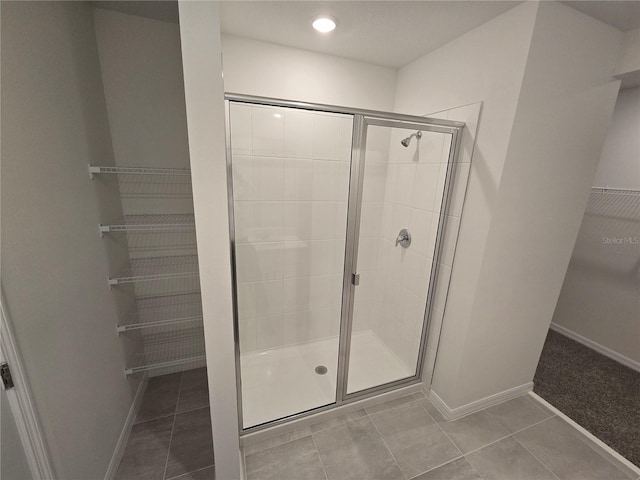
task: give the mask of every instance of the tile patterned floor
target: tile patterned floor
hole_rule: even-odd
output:
[[[249,480],[518,480],[636,480],[638,476],[530,396],[526,395],[452,422],[447,421],[421,392],[361,410],[339,418],[325,421],[244,448],[245,469]]]
[[[215,480],[214,462],[206,368],[198,368],[193,370],[150,378],[124,453],[116,475],[116,480],[167,480],[171,479],[188,480]]]

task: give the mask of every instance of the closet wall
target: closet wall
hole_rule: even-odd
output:
[[[640,316],[640,278],[638,274],[640,267],[640,142],[637,131],[640,120],[640,87],[620,91],[603,149],[594,183],[553,318],[553,328],[635,369],[640,371]]]
[[[16,337],[57,478],[103,478],[141,378],[124,376],[125,358],[132,354],[132,339],[117,337],[114,326],[130,306],[127,298],[111,294],[107,282],[108,276],[128,265],[127,243],[101,242],[97,226],[123,215],[117,185],[102,185],[89,181],[88,164],[115,165],[95,39],[92,8],[82,2],[2,2],[1,28],[2,82],[1,272],[3,294]]]
[[[189,157],[179,28],[179,24],[97,8],[94,12],[97,42],[116,166],[123,167],[189,169]],[[107,242],[127,241],[133,267],[139,274],[180,272],[180,276],[153,281],[142,281],[116,287],[114,294],[136,299],[135,321],[201,317],[197,320],[139,329],[144,355],[128,360],[132,368],[187,357],[204,355],[204,341],[202,328],[192,194],[190,175],[128,175],[118,175],[125,223],[152,225],[164,224],[185,225],[185,228],[168,228],[104,235]],[[204,358],[194,362],[149,370],[151,376],[204,365]],[[192,271],[194,275],[181,275]]]

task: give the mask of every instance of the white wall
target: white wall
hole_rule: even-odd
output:
[[[2,3],[2,284],[13,326],[57,478],[103,478],[138,384],[138,378],[124,379],[123,370],[129,342],[118,337],[114,329],[129,305],[108,289],[107,276],[128,263],[126,247],[101,241],[97,225],[122,215],[117,190],[89,180],[88,163],[113,165],[113,155],[98,61],[91,7],[79,2]]]
[[[437,76],[440,87],[424,93],[432,102],[461,101],[471,91],[485,101],[462,222],[432,389],[452,409],[531,382],[586,202],[618,84],[609,82],[622,37],[618,31],[561,4],[546,2],[523,4],[431,54],[400,72],[399,93],[407,88],[402,80],[417,70],[424,76]],[[508,77],[511,85],[500,92],[499,88]],[[458,79],[459,69],[467,69],[464,80]],[[483,83],[495,88],[480,89]],[[457,68],[450,65],[454,57]]]
[[[94,17],[96,35],[107,109],[116,165],[164,168],[189,168],[189,158],[179,25],[104,9],[94,8]],[[96,182],[119,182],[124,215],[175,214],[193,214],[193,206],[191,180],[190,176],[161,176],[120,175],[97,178]],[[197,255],[195,232],[186,230],[170,232],[127,232],[126,237],[131,258]],[[142,340],[141,349],[158,352],[158,338],[167,332],[172,335],[183,354],[196,356],[203,353],[202,337],[196,325],[188,323],[139,330]],[[201,289],[197,276],[156,282],[139,282],[130,287],[137,298],[197,292]],[[203,366],[204,361],[150,371],[152,376]],[[107,241],[120,241],[126,234],[110,235]],[[117,290],[123,293],[129,289],[119,286]],[[187,332],[182,337],[176,338],[177,332]]]
[[[622,88],[636,87],[640,86],[640,28],[635,29],[625,32],[623,38],[623,43],[618,63],[615,70],[615,76],[622,80]]]
[[[509,137],[515,113],[536,13],[536,4],[526,3],[492,20],[400,70],[398,76],[395,110],[404,113],[425,114],[475,102],[483,102],[483,106],[467,191],[464,215],[461,222],[456,255],[444,320],[443,333],[436,368],[436,377],[440,375],[455,384],[457,380],[457,367],[454,362],[464,346],[467,323],[454,324],[455,319],[469,318],[475,291],[478,285],[482,259],[486,246],[499,184],[505,160]],[[445,343],[447,329],[452,332]]]
[[[228,35],[223,35],[223,63],[225,91],[229,92],[309,102],[387,111],[392,110],[396,76],[396,70],[347,59]]]
[[[579,335],[578,340],[589,345],[619,361],[640,370],[640,282],[638,275],[640,252],[640,226],[640,196],[593,193],[587,207],[555,310],[553,324],[560,327],[560,331],[572,337]]]
[[[199,250],[199,263],[206,348],[214,449],[216,460],[216,478],[232,480],[244,478],[239,445],[232,293],[226,173],[225,140],[224,91],[222,76],[219,10],[216,2],[187,2],[179,2],[183,64],[190,158],[193,182],[194,202]]]
[[[431,114],[436,117],[465,123],[461,138],[459,150],[452,174],[447,215],[445,219],[437,282],[435,287],[434,304],[429,327],[423,379],[426,385],[430,385],[433,375],[438,344],[441,336],[442,326],[453,266],[455,261],[461,221],[465,210],[465,200],[470,176],[471,164],[475,156],[476,139],[482,107],[482,103],[475,103]]]
[[[553,318],[553,323],[613,352],[613,356],[623,362],[640,364],[640,316],[640,285],[637,273],[640,256],[640,247],[637,242],[640,235],[640,197],[636,196],[592,192],[583,219]],[[603,187],[640,190],[640,139],[637,132],[640,127],[640,88],[620,90],[604,145],[594,183],[594,187]]]
[[[638,132],[640,128],[640,87],[620,90],[611,123],[609,127],[596,173],[593,183],[593,187],[621,189],[640,189],[640,136]]]
[[[94,12],[95,29],[116,165],[167,168],[189,168],[189,160],[179,27],[177,24],[96,8]],[[190,185],[176,185],[173,178],[169,185],[152,185],[152,190],[137,179],[127,179],[131,188],[123,193],[123,207],[126,214],[173,213],[193,213]]]

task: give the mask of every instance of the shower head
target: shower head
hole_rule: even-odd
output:
[[[408,137],[401,140],[401,143],[403,147],[408,147],[410,143],[412,137],[414,137],[414,136],[418,139],[420,139],[422,136],[422,132],[420,131],[418,131],[412,134]]]

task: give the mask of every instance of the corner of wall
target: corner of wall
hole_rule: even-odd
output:
[[[459,380],[462,375],[464,351],[468,349],[467,342],[473,342],[468,333],[470,328],[475,295],[480,283],[480,271],[494,212],[499,183],[503,170],[509,138],[523,81],[525,69],[538,10],[538,2],[527,2],[512,9],[399,70],[396,92],[396,111],[421,115],[483,101],[481,131],[477,138],[465,202],[465,215],[461,222],[456,254],[456,264],[453,270],[444,322],[433,379],[433,388],[452,405],[460,405],[462,401],[458,396]],[[469,81],[470,77],[479,81]]]
[[[617,91],[617,84],[610,81],[619,41],[619,32],[566,6],[552,2],[541,2],[538,9],[517,106],[510,129],[508,147],[483,256],[479,285],[470,314],[470,326],[454,395],[459,405],[532,380],[582,215]]]

